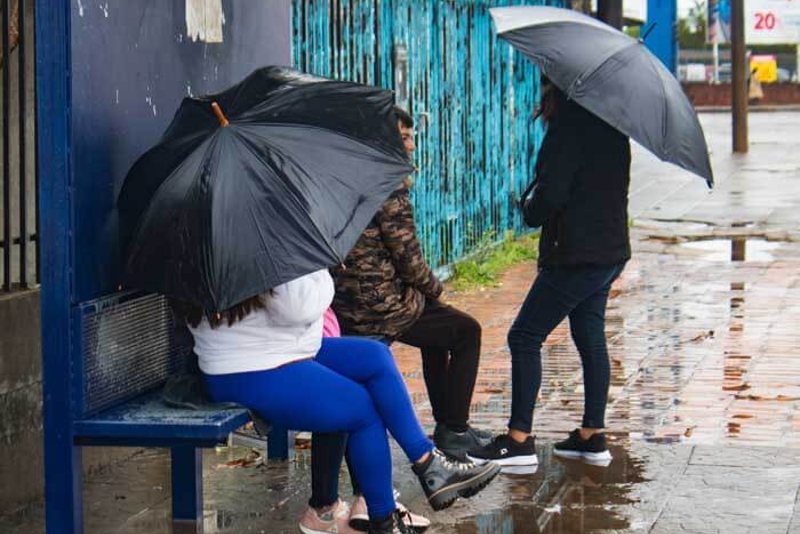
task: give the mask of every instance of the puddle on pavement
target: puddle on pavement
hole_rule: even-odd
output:
[[[682,243],[681,247],[701,253],[700,260],[723,262],[729,261],[734,262],[765,262],[774,260],[772,252],[781,246],[781,242],[769,241],[760,239],[741,237],[726,239],[713,239],[699,240]]]
[[[455,526],[437,525],[431,528],[431,533],[456,532],[460,534],[528,534],[538,533],[561,534],[602,530],[630,530],[638,521],[634,513],[619,513],[621,509],[631,510],[639,501],[635,486],[646,481],[643,475],[644,462],[630,453],[626,448],[615,445],[610,447],[614,460],[607,466],[594,465],[574,460],[561,459],[553,456],[550,447],[540,448],[540,465],[534,474],[511,474],[505,470],[492,490],[481,501],[481,507],[496,509],[456,522]]]
[[[671,233],[684,234],[684,233],[705,232],[714,227],[715,225],[711,223],[702,221],[693,221],[669,219],[651,219],[644,221],[637,221],[635,225],[642,228],[653,229],[667,230]]]
[[[659,491],[645,474],[653,462],[659,466],[667,457],[652,458],[651,448],[628,441],[609,445],[614,460],[606,467],[554,457],[550,443],[540,444],[538,448],[540,463],[537,469],[507,469],[477,498],[462,500],[446,511],[436,514],[427,506],[415,478],[408,469],[396,468],[394,484],[401,492],[402,503],[434,520],[428,534],[560,534],[590,532],[601,530],[635,530],[636,526],[646,521],[651,506],[640,507],[652,500],[653,491]],[[297,531],[297,518],[304,508],[309,489],[308,451],[298,451],[294,462],[272,462],[256,468],[223,468],[229,455],[205,454],[207,466],[204,524],[206,534],[248,532],[274,534]],[[102,483],[93,485],[86,497],[93,513],[89,514],[89,532],[122,531],[132,533],[165,534],[171,531],[169,501],[162,498],[148,505],[140,490],[149,493],[146,487],[137,489],[130,478],[117,473]],[[128,495],[126,512],[120,513],[119,502],[109,502],[114,491]],[[346,474],[342,472],[341,497],[349,498]],[[139,473],[135,460],[117,469]],[[159,457],[166,468],[167,454]],[[395,466],[402,465],[400,457],[396,456]],[[235,454],[245,453],[248,449],[236,449]],[[110,487],[118,483],[120,487],[111,491]]]

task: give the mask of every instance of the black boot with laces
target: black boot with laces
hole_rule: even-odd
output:
[[[411,527],[406,526],[399,510],[397,510],[385,518],[377,520],[370,519],[368,534],[417,534]]]
[[[477,465],[473,462],[457,460],[447,456],[438,449],[433,449],[429,457],[425,462],[413,466],[413,470],[417,475],[430,504],[434,510],[441,510],[451,506],[457,497],[470,497],[476,494],[486,487],[497,475],[500,471],[500,466],[491,461],[481,465]]]

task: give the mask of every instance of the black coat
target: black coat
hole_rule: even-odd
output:
[[[603,121],[571,101],[550,124],[538,154],[535,182],[530,196],[524,199],[523,210],[525,221],[531,227],[542,227],[539,249],[539,265],[544,266],[611,265],[627,261],[631,254],[629,238],[627,208],[631,158],[628,138]]]

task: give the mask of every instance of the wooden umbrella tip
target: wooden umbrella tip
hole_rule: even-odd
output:
[[[227,127],[230,123],[217,102],[212,102],[211,105],[212,109],[218,120],[221,127],[223,128]]]

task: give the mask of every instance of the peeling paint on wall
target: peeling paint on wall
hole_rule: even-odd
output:
[[[488,241],[504,238],[508,229],[518,233],[527,231],[517,212],[518,197],[534,176],[535,152],[543,136],[542,127],[529,119],[538,99],[538,75],[532,63],[495,36],[487,7],[506,5],[565,5],[561,0],[296,0],[293,4],[294,65],[306,72],[386,87],[404,95],[412,115],[427,122],[417,135],[415,186],[412,190],[418,230],[428,260],[434,267],[446,266],[476,251]]]
[[[186,32],[189,39],[208,43],[223,43],[223,27],[225,19],[222,7],[222,0],[186,0]]]

